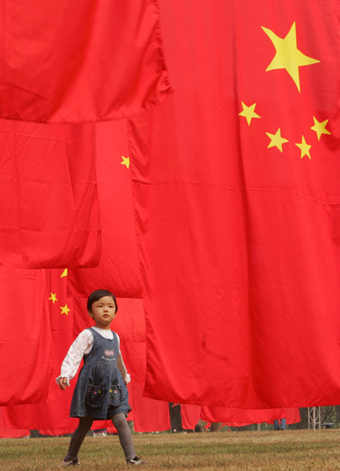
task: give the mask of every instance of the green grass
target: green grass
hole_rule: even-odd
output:
[[[230,433],[226,432],[195,434],[133,434],[137,453],[149,462],[144,470],[190,470],[209,471],[217,469],[239,471],[258,470],[327,471],[340,470],[340,430],[325,430],[307,431],[266,432],[244,432]],[[0,440],[0,471],[32,471],[65,469],[60,465],[68,447],[69,438],[56,438],[6,439]],[[127,470],[127,466],[117,436],[111,435],[107,437],[86,437],[80,453],[81,469],[93,471]]]

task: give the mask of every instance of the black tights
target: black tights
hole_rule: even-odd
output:
[[[113,424],[117,430],[120,442],[127,460],[135,457],[136,455],[131,432],[124,413],[118,413],[111,418]],[[94,419],[91,417],[84,417],[79,419],[79,425],[72,435],[68,452],[64,459],[65,461],[74,460],[78,460],[78,453],[85,437],[91,428]]]

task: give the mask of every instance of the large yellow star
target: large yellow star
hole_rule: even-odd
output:
[[[68,274],[68,269],[66,268],[61,275],[60,278],[63,277],[67,276]]]
[[[320,61],[304,55],[297,47],[296,30],[296,26],[294,22],[287,36],[283,39],[279,37],[269,29],[262,27],[262,28],[272,41],[276,50],[276,55],[266,70],[267,71],[278,69],[286,69],[287,71],[294,81],[300,93],[300,88],[299,67],[309,65],[320,62]]]
[[[65,314],[68,315],[68,313],[70,310],[67,306],[67,304],[63,307],[60,306],[61,312],[61,314]]]
[[[268,146],[268,148],[269,148],[276,146],[282,153],[282,145],[283,143],[287,143],[289,141],[286,139],[281,137],[281,131],[279,127],[275,135],[271,134],[267,132],[266,133],[271,140],[271,141]]]
[[[53,304],[57,301],[56,293],[49,293],[51,294],[50,298],[47,299],[52,300]]]
[[[331,134],[326,128],[326,126],[329,120],[328,119],[322,122],[318,122],[318,121],[314,116],[313,118],[314,122],[314,126],[310,128],[313,130],[317,133],[318,140],[320,140],[321,135],[323,134],[327,134],[331,135]]]
[[[310,160],[311,158],[309,151],[310,147],[311,149],[311,145],[308,145],[305,140],[304,136],[302,136],[302,140],[300,144],[298,143],[294,144],[301,149],[301,158],[303,158],[306,154]]]
[[[246,118],[248,125],[250,125],[252,118],[261,118],[260,116],[256,114],[254,110],[255,110],[256,103],[255,103],[249,107],[247,106],[242,102],[243,111],[239,113],[239,116],[247,117]]]
[[[121,163],[122,165],[126,165],[126,166],[129,170],[130,163],[130,159],[128,156],[127,158],[123,156],[122,155],[123,161]]]

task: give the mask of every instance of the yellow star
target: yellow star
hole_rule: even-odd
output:
[[[268,146],[268,148],[276,146],[282,153],[282,144],[288,142],[288,140],[281,137],[281,131],[279,127],[275,135],[271,134],[266,132],[266,133],[271,140],[271,141]]]
[[[61,275],[60,278],[63,277],[67,276],[68,274],[68,269],[65,269]]]
[[[53,304],[57,301],[56,292],[55,294],[53,293],[49,293],[51,294],[50,298],[47,299],[52,300]]]
[[[279,37],[269,29],[262,27],[262,28],[272,41],[276,50],[276,55],[266,70],[267,71],[278,69],[286,69],[287,71],[294,81],[300,93],[300,88],[299,67],[321,62],[317,60],[307,56],[297,49],[296,28],[295,22],[294,22],[287,36],[283,39]]]
[[[317,133],[318,140],[320,140],[321,135],[323,134],[327,134],[331,135],[331,134],[326,128],[326,126],[329,120],[328,119],[322,122],[318,122],[318,121],[314,116],[313,118],[314,122],[314,126],[310,128],[313,130]]]
[[[121,163],[122,165],[126,165],[126,166],[129,170],[130,163],[130,159],[129,157],[125,158],[126,157],[122,156],[123,160]]]
[[[311,148],[311,145],[308,145],[305,140],[304,136],[302,136],[302,140],[301,144],[296,143],[295,145],[300,148],[301,152],[301,158],[303,158],[306,154],[310,160],[311,158],[311,157],[309,153],[309,149]]]
[[[247,106],[242,102],[243,111],[239,113],[239,116],[243,116],[247,118],[246,119],[249,126],[250,125],[252,118],[261,118],[260,116],[256,114],[254,110],[255,110],[256,103],[255,103],[249,107]]]
[[[68,313],[70,310],[67,306],[67,304],[63,307],[60,306],[61,312],[62,310],[61,314],[65,314],[68,315]]]

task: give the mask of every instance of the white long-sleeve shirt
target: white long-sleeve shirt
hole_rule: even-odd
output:
[[[61,373],[57,380],[61,377],[66,377],[68,386],[70,380],[73,379],[77,372],[82,359],[83,359],[84,355],[89,354],[93,345],[93,335],[90,329],[86,329],[81,332],[72,344],[61,366]],[[119,347],[119,353],[117,359],[117,367],[126,383],[130,382],[131,378],[126,369],[121,352]],[[107,339],[113,339],[113,334],[111,330],[101,329],[97,327],[91,327],[103,337]],[[120,339],[117,333],[118,347],[120,346]]]

